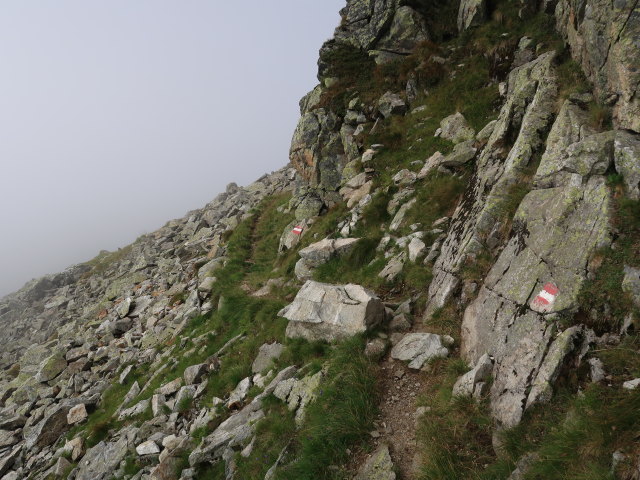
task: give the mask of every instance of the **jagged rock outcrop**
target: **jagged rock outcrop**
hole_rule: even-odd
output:
[[[604,174],[613,161],[613,132],[589,135],[589,130],[578,120],[581,116],[579,109],[568,100],[555,123],[547,141],[548,146],[535,176],[536,182],[545,188],[534,190],[525,196],[514,218],[514,233],[487,276],[475,301],[466,309],[462,329],[462,354],[470,363],[474,363],[485,353],[495,356],[494,381],[491,391],[491,404],[494,415],[502,425],[509,427],[518,423],[526,406],[539,400],[531,389],[540,370],[553,355],[556,369],[571,350],[559,349],[565,354],[553,353],[555,325],[546,318],[548,314],[540,314],[530,308],[530,303],[544,284],[550,281],[559,288],[559,294],[549,313],[575,311],[578,306],[578,296],[589,269],[589,261],[593,252],[609,243],[610,202]]]
[[[507,197],[508,187],[516,183],[533,158],[534,153],[542,148],[545,133],[553,117],[553,106],[557,92],[557,85],[554,64],[555,53],[549,52],[532,61],[513,70],[509,76],[508,96],[486,145],[478,157],[475,177],[467,192],[463,201],[454,213],[447,237],[441,248],[441,253],[434,266],[434,278],[429,289],[427,316],[443,306],[460,284],[460,273],[466,262],[486,248],[493,249],[499,242],[500,228],[502,224],[501,207]]]
[[[598,0],[589,0],[582,2],[574,0],[559,0],[555,11],[558,30],[563,34],[570,46],[573,57],[580,63],[587,77],[593,82],[597,96],[601,102],[613,106],[614,119],[618,128],[640,131],[640,6],[637,0],[624,0],[613,2]]]
[[[374,55],[378,55],[377,50],[397,55],[408,54],[417,44],[429,38],[424,18],[410,6],[403,5],[400,0],[348,0],[345,8],[340,12],[343,19],[342,24],[336,30],[332,42],[349,45],[367,51],[373,51]],[[320,55],[321,63],[323,56],[322,49]],[[323,48],[327,48],[327,43]]]
[[[322,187],[330,191],[335,190],[340,186],[341,173],[347,161],[339,132],[340,128],[340,120],[333,112],[322,109],[316,109],[302,116],[294,133],[290,151],[290,159],[293,166],[300,172],[302,176],[310,185]]]
[[[356,110],[358,103],[356,98],[349,105],[350,110],[342,118],[327,108],[318,108],[324,90],[339,81],[332,72],[334,53],[343,48],[355,49],[371,56],[380,64],[409,55],[416,46],[430,38],[425,19],[420,12],[399,0],[349,0],[341,13],[343,20],[331,39],[322,46],[320,52],[318,77],[321,83],[301,100],[301,118],[293,136],[290,152],[291,163],[311,186],[318,189],[323,199],[341,187],[342,172],[349,162],[359,158],[360,151],[356,138],[365,124],[374,119]],[[380,100],[380,113],[385,117],[395,114],[405,114],[407,107],[403,99],[394,92],[388,92]]]

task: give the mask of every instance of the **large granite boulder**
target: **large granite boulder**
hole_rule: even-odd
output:
[[[365,332],[381,323],[385,317],[384,305],[374,293],[358,285],[351,284],[345,285],[331,285],[308,280],[300,290],[292,303],[278,313],[289,320],[286,332],[288,338],[304,338],[310,341],[322,340],[333,341],[341,339]]]

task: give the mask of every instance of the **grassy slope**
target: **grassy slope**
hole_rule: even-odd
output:
[[[277,211],[288,199],[285,195],[268,199],[230,235],[227,243],[229,260],[218,276],[213,299],[222,300],[220,309],[207,316],[196,318],[182,336],[189,340],[181,346],[173,345],[171,364],[137,400],[149,397],[154,388],[182,375],[184,368],[204,360],[237,334],[247,334],[223,359],[220,371],[212,375],[201,405],[209,406],[213,396],[223,397],[250,372],[250,363],[262,343],[277,340],[287,345],[275,368],[295,364],[313,372],[328,364],[327,376],[318,400],[309,408],[304,428],[296,431],[291,413],[276,398],[265,401],[266,419],[258,425],[254,452],[249,458],[237,457],[239,478],[262,478],[284,447],[289,445],[289,466],[278,471],[278,479],[345,478],[346,449],[365,444],[376,407],[376,392],[371,365],[361,354],[364,339],[358,338],[334,347],[284,339],[285,321],[277,318],[277,311],[290,300],[297,289],[287,286],[259,300],[246,294],[242,286],[255,290],[269,278],[292,278],[298,250],[325,236],[335,236],[335,225],[348,214],[343,204],[335,207],[312,226],[296,249],[277,257],[278,238],[292,217]],[[386,120],[376,134],[365,139],[365,144],[382,143],[386,148],[373,160],[379,192],[366,209],[354,235],[364,238],[345,261],[332,261],[315,271],[318,280],[337,283],[356,282],[368,286],[387,298],[404,298],[425,291],[431,279],[429,268],[410,264],[393,284],[385,284],[376,275],[386,263],[374,251],[383,233],[380,227],[391,220],[385,208],[395,190],[390,177],[401,168],[417,169],[411,162],[428,158],[436,151],[447,153],[453,145],[432,135],[442,118],[459,109],[477,130],[496,117],[499,100],[495,83],[490,83],[491,65],[485,53],[505,47],[502,34],[508,32],[511,38],[529,35],[549,48],[563,49],[552,34],[548,16],[539,16],[526,23],[518,21],[510,2],[498,2],[497,13],[490,23],[440,47],[430,44],[423,45],[403,64],[377,68],[354,51],[342,51],[336,61],[350,79],[329,90],[322,103],[340,112],[354,95],[371,102],[388,88],[397,88],[408,72],[441,49],[448,51],[453,65],[465,65],[448,71],[427,63],[423,74],[429,93],[412,106],[425,105],[424,112]],[[503,434],[504,455],[497,458],[491,445],[491,426],[486,401],[451,400],[451,385],[466,367],[455,357],[433,364],[428,389],[421,401],[432,409],[421,423],[419,437],[424,463],[421,479],[506,479],[522,454],[537,450],[541,457],[529,478],[560,479],[606,479],[612,451],[632,443],[639,424],[632,412],[637,411],[640,395],[600,386],[585,386],[584,397],[571,394],[578,381],[569,382],[550,405],[528,412],[521,426]],[[619,191],[619,227],[622,232],[622,249],[602,251],[602,275],[585,287],[585,305],[596,310],[620,294],[621,266],[638,258],[638,204],[627,201]],[[416,184],[417,205],[409,213],[400,233],[409,233],[407,225],[420,222],[424,229],[439,217],[451,214],[470,177],[472,167],[460,169],[454,177],[434,174]],[[121,424],[110,419],[135,378],[143,384],[148,373],[136,368],[125,386],[113,386],[81,432],[93,445]],[[613,376],[613,385],[640,374],[637,337],[629,337],[620,347],[597,353]],[[574,63],[561,51],[559,68],[563,95],[587,89]],[[436,313],[426,328],[459,337],[460,313],[451,305]],[[468,279],[481,280],[492,259],[480,258],[464,272]],[[505,219],[511,217],[529,186],[515,186],[512,205],[506,206]],[[222,478],[224,468],[219,464],[203,469],[200,478]],[[614,325],[629,308],[629,303],[617,304],[608,322]],[[205,334],[204,348],[192,340]],[[217,422],[197,435],[204,436],[216,426]],[[127,466],[131,472],[140,467],[134,462]],[[594,107],[595,122],[603,115]],[[146,417],[130,420],[141,423]],[[219,422],[229,413],[222,412]]]

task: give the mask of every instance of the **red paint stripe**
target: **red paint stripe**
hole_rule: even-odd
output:
[[[542,304],[548,305],[550,302],[545,299],[545,298],[538,296],[537,296],[535,300],[535,302],[540,303],[544,303]]]
[[[554,296],[558,294],[559,290],[555,285],[551,283],[548,283],[544,285],[543,289],[549,293],[549,294],[554,295]]]

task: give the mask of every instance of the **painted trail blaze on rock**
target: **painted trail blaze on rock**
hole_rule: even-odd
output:
[[[303,228],[300,226],[295,226],[292,230],[293,233],[297,235],[301,235],[303,231]]]
[[[559,291],[558,287],[552,283],[546,283],[543,288],[534,299],[531,303],[530,307],[535,311],[541,313],[547,313],[551,311],[557,295],[558,295]]]

